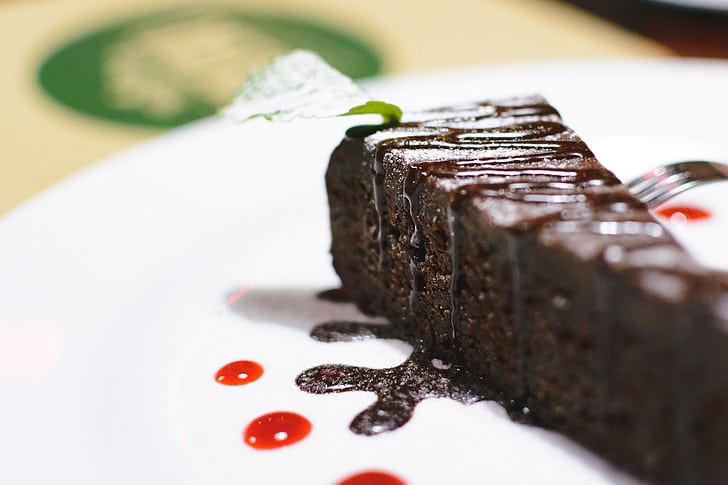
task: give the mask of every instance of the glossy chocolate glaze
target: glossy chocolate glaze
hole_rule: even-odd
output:
[[[717,303],[726,293],[725,277],[718,282],[688,256],[613,174],[600,165],[586,145],[563,123],[555,109],[537,97],[474,104],[423,113],[397,126],[353,127],[331,161],[347,178],[360,167],[371,167],[371,191],[376,221],[375,232],[378,266],[357,269],[356,260],[347,260],[337,268],[345,285],[363,285],[352,289],[355,300],[365,312],[382,313],[394,322],[386,331],[341,322],[318,329],[313,337],[348,339],[365,335],[408,340],[416,349],[404,365],[381,371],[329,365],[304,372],[298,382],[308,392],[338,392],[357,389],[377,392],[378,404],[363,414],[382,412],[384,424],[360,417],[352,429],[366,435],[403,425],[423,394],[448,395],[456,399],[496,399],[511,409],[527,409],[531,402],[554,407],[534,410],[528,416],[548,415],[547,425],[566,426],[565,432],[591,447],[606,450],[613,460],[647,478],[692,483],[697,475],[696,423],[706,424],[698,405],[710,412],[711,401],[724,398],[705,384],[698,402],[686,397],[684,390],[702,359],[720,368],[728,363],[694,352],[698,342],[724,340]],[[473,221],[486,234],[495,234],[505,259],[507,289],[499,288],[497,293],[511,303],[501,323],[514,338],[513,385],[492,386],[462,366],[464,349],[460,347],[464,331],[465,273],[478,274],[461,261],[464,244],[473,239]],[[548,324],[560,313],[589,327],[568,329],[570,350],[582,344],[597,368],[584,371],[584,376],[592,376],[587,390],[594,399],[586,433],[576,432],[583,423],[565,421],[558,401],[543,401],[544,384],[533,381],[537,365],[557,365],[542,356],[534,356],[533,336],[560,330],[535,328],[533,297],[548,303],[535,309]],[[646,369],[670,376],[659,390],[673,394],[659,417],[643,413],[628,400],[634,380],[629,380],[630,362],[642,362],[639,349],[625,359],[617,345],[638,338],[652,347],[646,335],[654,333],[663,350],[656,354],[657,369]],[[572,303],[568,294],[551,296],[533,280],[543,264],[532,255],[535,250],[577,266],[573,279],[588,278],[588,292],[580,297],[592,305],[577,316],[567,313]],[[459,373],[457,386],[432,388],[415,376],[426,375],[434,382],[451,376],[432,370],[431,359],[446,358]],[[658,458],[648,449],[664,438],[656,419],[667,420],[678,445],[666,447]],[[601,448],[615,422],[631,441],[623,446],[637,451],[634,458],[614,444]],[[398,288],[390,285],[393,273],[409,278],[396,280],[409,292],[404,305],[386,306],[386,298]],[[627,319],[640,318],[643,311],[666,321],[662,331],[652,322],[635,322],[634,330],[614,316],[617,307]],[[363,241],[371,234],[346,227],[338,258],[343,260],[356,235]],[[431,320],[439,315],[424,300],[442,305],[444,291],[449,299],[435,331]],[[440,203],[446,214],[445,240],[435,244],[442,220],[435,222]],[[438,259],[444,247],[450,252],[448,265]],[[422,343],[434,332],[435,350]],[[358,213],[337,214],[345,224]],[[429,284],[448,279],[447,290]],[[647,299],[661,306],[659,311],[648,310]],[[634,312],[620,300],[633,298]],[[339,188],[360,187],[348,179]],[[558,379],[579,369],[564,369]],[[641,420],[630,421],[634,408]],[[685,309],[683,317],[671,308]],[[709,434],[709,439],[720,440],[718,434]],[[698,321],[718,322],[696,326]]]
[[[453,259],[451,285],[451,339],[456,340],[459,301],[457,249],[463,231],[459,219],[459,209],[466,199],[482,195],[504,197],[527,203],[573,204],[587,202],[587,188],[618,185],[619,181],[609,172],[598,166],[586,168],[558,167],[558,161],[593,158],[587,146],[559,121],[557,111],[543,100],[533,99],[529,102],[510,105],[480,104],[424,122],[411,122],[387,128],[385,139],[376,144],[373,168],[374,198],[379,221],[377,237],[380,271],[389,271],[391,263],[386,234],[394,230],[387,222],[387,206],[384,194],[384,156],[394,150],[410,152],[406,156],[418,161],[417,152],[443,149],[448,151],[445,158],[408,163],[403,192],[413,228],[409,243],[409,264],[411,276],[409,303],[411,314],[417,315],[421,307],[420,298],[425,282],[420,268],[427,254],[421,238],[423,229],[419,223],[419,196],[428,177],[457,181],[457,190],[453,191],[448,214]],[[480,379],[453,365],[434,366],[432,357],[423,344],[396,325],[379,326],[346,322],[330,322],[316,328],[311,337],[323,341],[343,341],[367,338],[392,338],[408,341],[416,348],[409,358],[397,368],[379,370],[340,365],[326,365],[307,370],[298,377],[297,382],[301,389],[313,393],[324,393],[363,390],[376,392],[377,402],[358,416],[350,426],[358,434],[375,434],[400,427],[410,418],[416,404],[426,397],[449,397],[464,403],[493,398],[504,404],[515,419],[526,422],[528,415],[521,412],[525,407],[514,400],[506,400]],[[512,260],[514,301],[520,302],[522,264],[520,262],[522,249],[515,235],[510,250]],[[526,357],[523,345],[519,345],[517,396],[526,396],[525,362]],[[526,332],[523,311],[517,304],[514,310],[515,332],[521,341]],[[367,137],[377,132],[376,127],[355,127],[347,135],[354,137]],[[473,126],[503,119],[508,122],[480,128]],[[339,295],[342,291],[328,291],[321,296]],[[624,201],[604,198],[610,204]]]
[[[573,218],[563,217],[564,212],[526,222],[531,226],[554,223],[564,232],[588,231],[601,234],[607,231],[648,233],[649,228],[658,236],[663,234],[657,225],[629,219],[617,221],[610,225],[593,224],[595,213],[610,211],[617,203],[627,208],[640,208],[640,204],[625,191],[606,193],[600,188],[620,186],[620,182],[613,174],[597,164],[591,151],[570,129],[560,122],[558,112],[541,98],[532,98],[506,105],[483,103],[449,111],[442,116],[422,122],[411,122],[387,129],[385,140],[377,142],[374,152],[374,198],[379,221],[378,240],[380,251],[380,272],[390,271],[391,265],[386,234],[395,230],[388,225],[388,209],[384,195],[384,157],[395,150],[408,162],[403,194],[414,230],[409,243],[409,264],[411,277],[409,303],[411,314],[419,314],[421,294],[426,289],[421,267],[428,253],[421,240],[422,228],[419,222],[419,195],[428,180],[440,179],[449,183],[451,196],[448,217],[452,261],[450,331],[452,342],[456,341],[459,322],[459,302],[457,249],[463,233],[460,221],[460,207],[472,198],[497,197],[530,204],[556,204],[572,208]],[[521,274],[525,272],[519,235],[514,232],[509,249],[512,270],[515,334],[518,339],[518,397],[526,397],[527,385],[525,376],[526,354],[522,340],[527,333],[526,322],[521,306],[523,289]],[[435,150],[447,150],[443,157],[432,160],[419,154]],[[579,206],[590,207],[586,218],[576,210]]]

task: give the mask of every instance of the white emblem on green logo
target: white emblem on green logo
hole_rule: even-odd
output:
[[[295,48],[315,50],[333,66],[352,78],[368,77],[380,73],[381,62],[376,52],[364,42],[351,35],[327,26],[296,18],[270,14],[254,13],[226,7],[216,6],[183,9],[163,12],[122,22],[89,34],[64,46],[48,57],[39,70],[39,83],[50,96],[65,105],[81,112],[110,120],[140,125],[166,127],[175,126],[212,114],[229,102],[247,72],[265,60]]]

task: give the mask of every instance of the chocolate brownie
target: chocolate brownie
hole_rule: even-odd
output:
[[[728,476],[728,465],[721,453],[728,448],[728,337],[728,279],[699,265],[610,171],[601,166],[584,142],[563,123],[557,111],[539,96],[473,104],[424,112],[398,125],[353,127],[332,155],[326,177],[331,216],[333,265],[354,301],[366,313],[384,315],[424,344],[434,357],[451,362],[476,375],[540,423],[565,434],[640,477],[660,483],[722,483]]]

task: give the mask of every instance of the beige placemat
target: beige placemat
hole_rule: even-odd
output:
[[[228,98],[249,67],[263,58],[301,44],[341,62],[355,75],[389,74],[504,61],[623,56],[653,56],[669,54],[663,47],[628,33],[559,2],[543,0],[451,0],[433,5],[415,0],[370,0],[366,2],[345,0],[255,0],[196,3],[167,0],[37,0],[0,2],[0,106],[4,107],[0,116],[0,215],[51,184],[85,166],[205,112]]]

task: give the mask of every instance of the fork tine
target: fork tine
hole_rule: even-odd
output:
[[[680,173],[675,171],[676,166],[670,166],[666,167],[659,167],[628,184],[630,191],[638,198],[646,203],[664,192],[674,190],[674,186],[679,186],[682,181],[688,176],[687,172]]]
[[[639,199],[649,207],[655,207],[685,191],[702,183],[708,183],[704,180],[687,179],[683,178],[683,179],[670,183],[665,183],[657,185],[636,195],[638,199]]]
[[[728,166],[714,162],[700,161],[686,161],[657,167],[626,184],[632,194],[650,207],[654,207],[695,186],[715,181],[728,179]]]
[[[644,174],[634,179],[626,184],[631,192],[639,191],[643,190],[644,187],[653,185],[656,181],[660,179],[666,171],[667,167],[663,166],[655,168]]]

